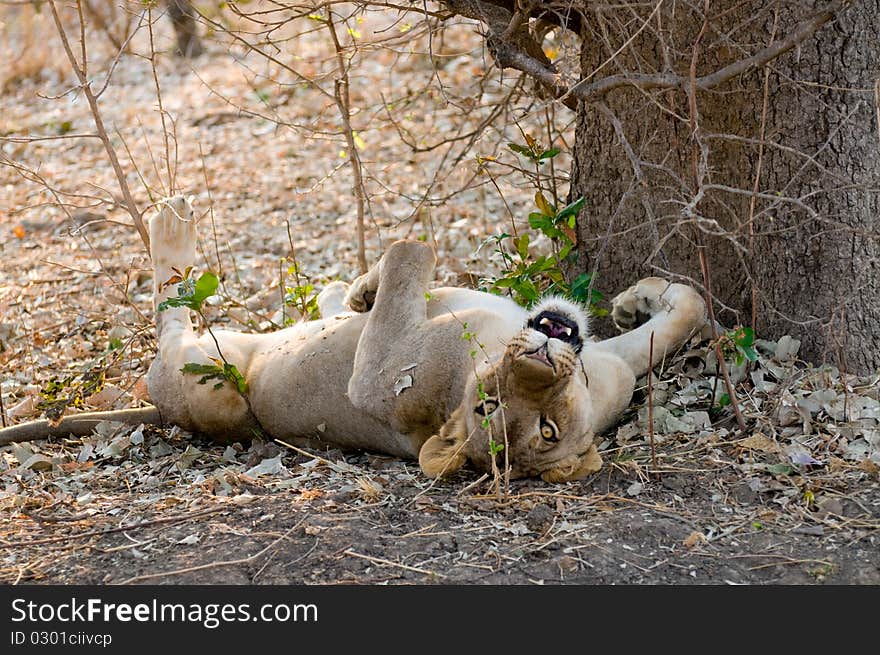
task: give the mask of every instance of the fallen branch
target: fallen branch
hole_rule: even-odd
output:
[[[83,437],[91,434],[96,424],[103,421],[116,421],[131,425],[147,424],[154,425],[162,425],[162,420],[159,411],[155,406],[150,407],[83,413],[66,416],[55,424],[45,419],[36,420],[5,427],[0,430],[0,447],[14,442],[19,443],[46,439],[52,437]]]

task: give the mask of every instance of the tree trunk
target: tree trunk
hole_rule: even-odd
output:
[[[873,0],[849,7],[796,48],[763,67],[696,94],[697,118],[692,124],[688,94],[682,90],[638,90],[629,85],[609,92],[599,103],[580,104],[570,199],[585,196],[587,203],[579,218],[578,260],[569,273],[596,270],[595,286],[609,298],[643,275],[683,276],[703,286],[697,248],[704,243],[718,320],[728,326],[752,324],[754,290],[757,336],[774,339],[788,333],[802,341],[801,356],[810,361],[832,363],[855,373],[880,369],[880,195],[880,152],[877,119],[880,70],[880,2]],[[703,27],[702,4],[665,3],[638,35],[627,44],[653,7],[624,24],[621,9],[583,2],[581,72],[595,79],[623,72],[670,72],[689,78],[694,46]],[[758,50],[789,33],[821,3],[746,3],[729,9],[726,3],[710,3],[710,19],[697,47],[696,76],[704,75]],[[761,120],[767,79],[767,116]],[[605,62],[625,44],[611,63]]]
[[[199,56],[204,52],[198,34],[197,23],[195,19],[196,14],[189,0],[168,0],[168,13],[174,28],[176,39],[176,53],[181,56],[194,58]]]

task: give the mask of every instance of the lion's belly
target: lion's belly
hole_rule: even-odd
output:
[[[298,441],[307,440],[313,445],[369,450],[397,456],[416,458],[421,444],[418,440],[395,432],[389,425],[354,407],[346,395],[359,335],[366,321],[366,315],[356,315],[342,320],[308,324],[310,328],[300,333],[296,330],[279,335],[256,353],[248,374],[251,404],[262,427],[275,438]]]

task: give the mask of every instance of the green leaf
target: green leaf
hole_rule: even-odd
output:
[[[224,377],[228,380],[233,383],[239,393],[244,395],[248,390],[248,386],[245,379],[234,364],[228,364],[224,364]]]
[[[551,159],[561,153],[560,149],[556,148],[551,148],[544,151],[538,155],[537,160],[542,161],[546,159]]]
[[[178,286],[178,296],[169,298],[162,302],[157,307],[158,311],[163,311],[173,307],[187,307],[195,311],[200,311],[205,300],[216,292],[219,284],[219,278],[211,272],[204,272],[194,284],[190,278],[184,279]]]
[[[517,144],[513,143],[507,143],[508,147],[514,152],[526,157],[530,159],[534,159],[535,155],[531,148]]]
[[[585,197],[581,197],[559,211],[556,217],[558,221],[571,218],[575,218],[585,204]],[[574,228],[574,224],[570,224],[570,227]]]
[[[559,252],[557,256],[557,262],[560,262],[566,259],[570,253],[573,247],[573,245],[569,242],[562,247]]]
[[[494,287],[499,288],[510,288],[514,286],[520,282],[516,277],[511,277],[507,277],[496,279],[493,284]]]
[[[523,260],[528,259],[528,250],[530,242],[530,238],[528,234],[523,234],[514,242],[516,246],[518,253]]]
[[[214,385],[214,390],[222,388],[222,381],[225,380],[233,384],[237,391],[242,394],[247,393],[248,386],[243,376],[234,364],[207,364],[188,362],[180,369],[182,373],[203,376],[196,382],[199,384],[206,384],[209,380],[216,379],[221,381]]]
[[[529,224],[532,228],[543,231],[554,228],[554,223],[551,217],[545,215],[537,212],[533,212],[528,215]]]
[[[731,404],[731,400],[729,394],[725,393],[719,399],[718,403],[719,407],[724,407]]]
[[[740,346],[739,349],[741,353],[745,356],[745,358],[752,362],[756,361],[758,358],[758,354],[756,350],[751,346]]]
[[[734,343],[741,348],[746,348],[752,346],[754,343],[754,331],[749,327],[740,327],[734,331],[733,338]]]
[[[590,288],[591,274],[587,273],[582,273],[572,282],[569,294],[572,298],[580,302],[587,304],[590,300],[589,296]]]
[[[205,300],[216,292],[219,284],[219,278],[214,274],[210,272],[205,272],[200,276],[195,285],[194,299],[200,306]]]
[[[527,304],[530,304],[538,299],[539,294],[534,284],[529,279],[516,288],[517,292],[526,300]]]

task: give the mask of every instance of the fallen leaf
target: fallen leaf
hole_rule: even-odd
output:
[[[38,471],[52,470],[53,463],[50,458],[40,454],[34,454],[22,464],[23,468],[27,468]]]
[[[697,545],[706,542],[706,537],[701,532],[697,531],[693,531],[684,539],[683,544],[687,549],[692,549]]]
[[[135,399],[141,401],[150,402],[150,397],[145,377],[140,377],[129,390],[130,395]]]
[[[237,505],[244,505],[249,504],[253,502],[259,498],[252,494],[247,493],[243,494],[239,494],[229,499],[231,502]]]
[[[178,544],[189,545],[194,545],[200,542],[200,536],[197,534],[192,534],[182,539],[177,542]]]
[[[632,496],[637,496],[642,492],[644,488],[644,484],[639,482],[635,482],[628,487],[626,491],[627,495]]]
[[[770,453],[780,452],[781,448],[776,442],[760,432],[757,432],[737,444],[740,448]]]
[[[7,417],[14,419],[29,417],[33,415],[36,411],[36,400],[34,396],[28,396],[18,403],[9,408],[6,412]]]
[[[781,463],[768,466],[766,470],[770,473],[776,475],[790,475],[795,472],[795,468],[788,464]]]
[[[876,478],[880,479],[880,466],[876,463],[870,459],[865,459],[858,463],[856,468],[860,470],[864,471],[870,474]]]
[[[281,455],[272,458],[264,459],[257,465],[246,471],[244,475],[252,478],[261,476],[262,475],[273,475],[285,472],[286,470],[281,461]]]
[[[18,443],[14,442],[11,444],[13,453],[19,464],[24,464],[34,455],[34,451],[29,443]]]
[[[202,455],[201,451],[191,445],[188,445],[185,451],[180,456],[176,464],[179,470],[183,471],[191,467],[195,460]]]
[[[395,395],[400,395],[404,390],[413,386],[413,379],[411,375],[405,375],[395,381],[394,388]]]

